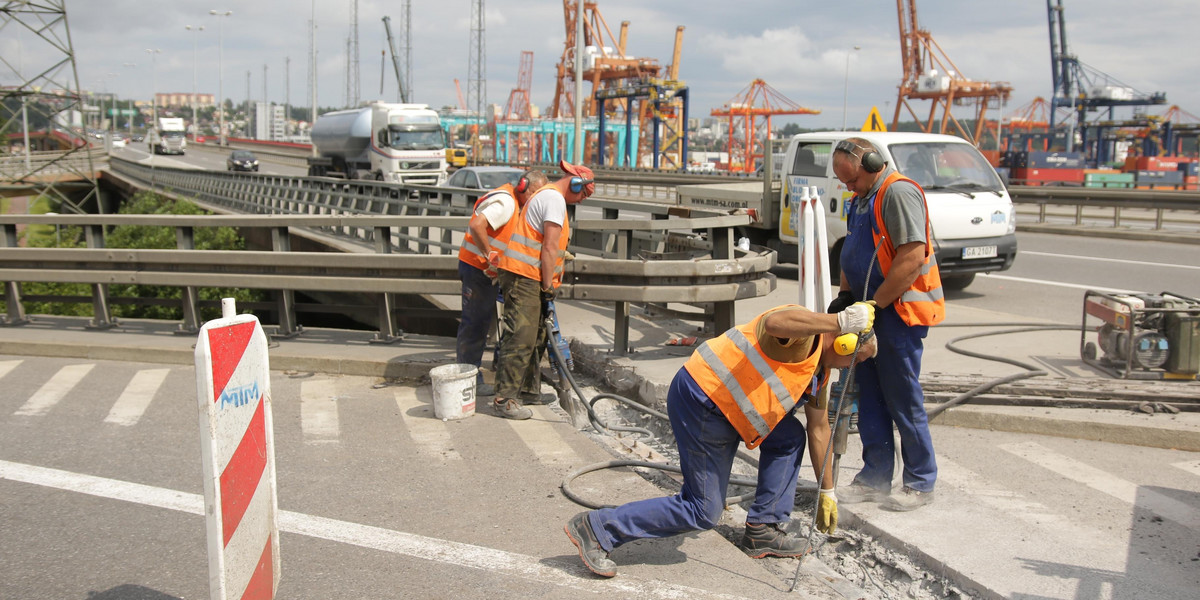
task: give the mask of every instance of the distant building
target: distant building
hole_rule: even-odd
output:
[[[270,104],[263,102],[256,102],[254,108],[254,139],[268,141],[283,141],[287,138],[286,129],[287,122],[285,116],[284,105]]]
[[[214,106],[214,96],[210,94],[172,93],[158,93],[156,96],[158,106],[169,108],[190,108],[193,104],[194,97],[196,107],[201,108],[210,107]]]

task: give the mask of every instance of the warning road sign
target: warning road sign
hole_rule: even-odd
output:
[[[878,111],[877,107],[873,107],[870,112],[868,117],[862,126],[861,131],[868,132],[886,132],[887,129],[883,119]]]

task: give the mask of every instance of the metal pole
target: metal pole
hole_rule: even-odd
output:
[[[847,51],[846,56],[844,76],[843,116],[842,131],[845,131],[847,127],[847,112],[848,90],[848,76],[851,52],[856,51],[861,49],[861,47],[855,44],[852,51]]]
[[[316,61],[317,55],[315,37],[316,22],[315,19],[315,10],[316,0],[312,0],[312,16],[310,32],[310,44],[311,94],[310,144],[312,152],[312,156],[318,156],[318,152],[315,144],[311,144],[311,132],[317,118],[317,68]]]
[[[575,139],[574,150],[572,161],[578,164],[582,164],[584,134],[582,121],[583,117],[583,85],[582,76],[584,18],[585,18],[584,4],[583,0],[576,0],[577,11],[576,20],[574,67],[575,89],[574,117]]]
[[[193,60],[194,65],[193,70],[193,83],[192,92],[190,100],[193,114],[193,141],[198,136],[199,130],[198,124],[196,94],[197,84],[198,58],[198,33],[204,30],[203,26],[194,27],[186,24],[185,29],[196,32],[193,36],[194,45]]]
[[[223,100],[223,30],[221,17],[227,17],[232,15],[232,11],[228,10],[224,11],[210,10],[208,14],[218,17],[219,59],[218,63],[219,81],[219,87],[217,103],[219,118],[219,146],[226,146],[226,138]]]

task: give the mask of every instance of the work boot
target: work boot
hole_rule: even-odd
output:
[[[854,504],[870,502],[879,502],[885,499],[888,495],[889,491],[871,487],[856,481],[847,486],[836,488],[837,497],[840,504]]]
[[[597,575],[605,577],[613,577],[616,573],[616,564],[608,558],[608,554],[600,545],[590,525],[587,511],[578,514],[569,521],[564,530],[571,542],[578,548],[580,557],[587,568]]]
[[[532,417],[532,410],[521,405],[517,400],[501,398],[496,398],[493,402],[493,407],[497,415],[501,417],[516,420],[525,420]]]
[[[518,398],[521,403],[527,405],[546,405],[551,404],[557,401],[557,396],[550,393],[543,393],[537,392],[523,391],[519,393]]]
[[[476,397],[490,397],[495,396],[495,390],[494,385],[484,382],[479,382],[476,386]]]
[[[934,496],[934,491],[923,492],[916,490],[906,485],[898,493],[888,496],[881,506],[886,509],[899,512],[911,511],[933,502]]]
[[[762,558],[769,555],[779,557],[793,557],[802,556],[805,552],[804,548],[805,544],[804,540],[786,534],[781,523],[755,524],[747,523],[739,546],[753,558]]]

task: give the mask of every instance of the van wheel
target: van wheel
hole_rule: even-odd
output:
[[[942,277],[942,285],[947,289],[959,291],[966,289],[973,281],[975,277],[975,273],[969,273],[971,274],[947,276]]]

